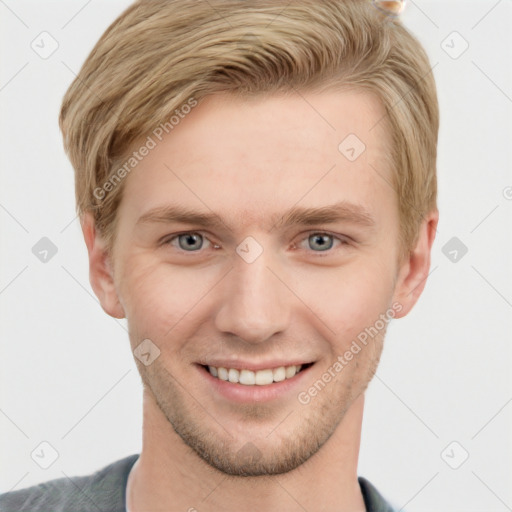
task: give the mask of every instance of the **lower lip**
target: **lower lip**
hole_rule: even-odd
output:
[[[314,365],[312,365],[296,374],[294,377],[278,382],[266,385],[245,385],[222,380],[212,376],[206,368],[200,365],[196,365],[200,373],[210,386],[218,393],[227,399],[231,401],[242,403],[253,402],[267,402],[284,396],[298,387]]]

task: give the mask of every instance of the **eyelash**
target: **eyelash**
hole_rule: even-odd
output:
[[[307,240],[310,236],[315,235],[324,235],[332,237],[340,242],[338,247],[342,246],[346,246],[350,245],[346,237],[341,237],[333,233],[328,232],[324,231],[313,231],[306,234],[305,238],[301,239],[298,245],[305,240]],[[212,244],[212,242],[203,233],[196,231],[188,231],[184,232],[178,233],[167,239],[162,240],[162,245],[172,245],[173,241],[178,239],[182,235],[194,234],[202,236],[205,239]],[[324,257],[332,255],[336,247],[322,251],[312,251],[314,250],[307,251],[314,253],[316,257]],[[179,248],[176,249],[182,254],[200,254],[202,250],[196,251],[185,251]],[[294,244],[294,247],[298,246]]]

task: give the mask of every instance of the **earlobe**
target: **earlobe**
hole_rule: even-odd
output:
[[[84,238],[87,247],[89,260],[89,280],[94,292],[98,299],[102,308],[106,313],[115,318],[124,318],[125,314],[117,293],[114,281],[110,258],[104,241],[98,234],[95,228],[94,218],[90,212],[85,212],[81,219],[81,225]]]
[[[399,318],[406,316],[416,303],[425,287],[430,268],[431,250],[435,237],[439,214],[438,210],[434,210],[428,214],[421,224],[416,244],[414,248],[404,260],[400,267],[396,283],[394,296],[393,300],[399,302],[402,306],[401,312],[394,317]]]

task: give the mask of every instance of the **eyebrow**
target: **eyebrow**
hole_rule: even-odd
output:
[[[273,227],[281,229],[296,225],[301,226],[320,224],[330,224],[338,222],[346,222],[364,227],[371,228],[375,226],[375,220],[366,208],[358,204],[342,201],[337,203],[320,207],[293,207],[282,214],[276,214],[271,217],[270,221]],[[218,214],[211,212],[201,212],[177,205],[154,208],[145,213],[137,220],[136,224],[157,223],[178,223],[199,225],[205,228],[216,229],[229,226]]]

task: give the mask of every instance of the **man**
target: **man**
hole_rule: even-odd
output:
[[[290,3],[276,0],[188,2],[181,0],[137,1],[113,23],[98,42],[64,98],[60,120],[66,149],[75,170],[77,205],[89,256],[91,285],[105,312],[116,318],[127,318],[131,346],[144,386],[143,451],[118,461],[90,476],[56,480],[0,496],[1,510],[104,511],[393,511],[369,480],[356,476],[365,391],[378,366],[388,323],[409,313],[425,286],[438,218],[436,203],[436,152],[439,117],[435,86],[426,52],[395,16],[365,0],[300,0]]]

